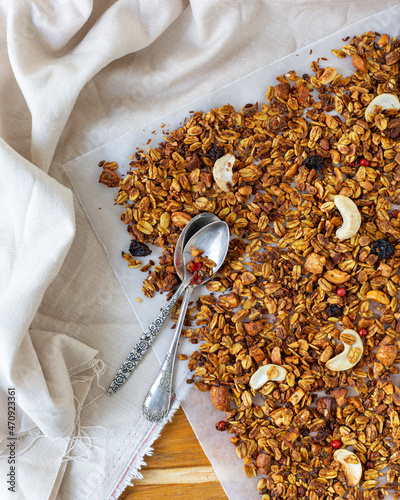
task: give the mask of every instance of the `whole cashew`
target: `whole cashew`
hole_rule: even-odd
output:
[[[374,113],[375,106],[381,106],[382,110],[389,109],[400,109],[400,102],[396,95],[392,94],[384,93],[377,96],[370,102],[365,111],[365,119],[369,122],[369,115]],[[372,119],[373,121],[373,116]]]
[[[228,193],[231,189],[233,184],[232,176],[233,178],[233,171],[232,171],[235,160],[235,157],[231,154],[226,154],[220,158],[214,163],[213,170],[213,176],[216,183],[221,190]]]
[[[350,238],[355,235],[358,231],[360,227],[361,223],[361,215],[357,207],[353,201],[349,198],[345,196],[340,195],[336,195],[334,198],[335,205],[341,214],[343,221],[343,225],[336,231],[336,235],[339,240],[342,240]]]
[[[364,348],[361,338],[357,332],[350,329],[346,329],[341,333],[340,338],[344,345],[344,350],[339,354],[333,358],[329,359],[326,363],[326,366],[329,370],[338,372],[347,370],[353,368],[360,360],[362,356]]]
[[[345,449],[339,449],[334,452],[334,459],[338,462],[342,464],[346,478],[346,481],[348,488],[356,486],[359,482],[362,476],[362,465],[359,459],[356,454]]]
[[[272,364],[268,364],[260,367],[252,376],[250,380],[250,385],[252,389],[259,389],[269,381],[283,381],[286,379],[287,371],[286,369],[279,365]]]

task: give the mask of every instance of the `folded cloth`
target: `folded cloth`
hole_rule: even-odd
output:
[[[159,367],[154,353],[149,352],[117,399],[102,395],[103,389],[141,333],[141,329],[78,202],[74,204],[62,164],[132,129],[138,127],[293,51],[397,2],[392,0],[323,1],[319,0],[190,0],[109,0],[11,0],[0,3],[0,59],[2,70],[0,77],[0,270],[0,498],[37,499],[117,499],[132,477],[140,477],[139,469],[164,423],[152,425],[141,416],[141,402]]]

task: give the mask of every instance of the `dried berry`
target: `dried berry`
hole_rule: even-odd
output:
[[[223,156],[224,156],[225,152],[223,148],[219,146],[215,145],[208,151],[207,155],[214,164],[216,160]]]
[[[299,486],[297,489],[297,494],[299,498],[304,497],[306,493],[306,488],[305,490],[304,486]]]
[[[365,328],[361,328],[358,333],[360,337],[363,337],[367,335],[367,330]]]
[[[395,250],[395,249],[394,245],[387,240],[385,239],[379,239],[375,241],[374,242],[371,250],[371,254],[377,255],[380,259],[386,259],[392,256]]]
[[[191,283],[195,285],[198,285],[202,283],[203,279],[200,275],[196,274],[191,280]]]
[[[360,165],[363,166],[369,166],[369,161],[363,158],[363,159],[360,160]]]
[[[336,291],[337,295],[341,297],[344,297],[346,294],[346,289],[342,287],[339,287]]]
[[[304,160],[304,165],[310,170],[314,169],[318,172],[319,171],[326,166],[323,158],[318,155],[311,155]]]
[[[326,307],[325,312],[327,313],[328,317],[333,317],[338,318],[342,316],[343,314],[343,308],[338,306],[335,304],[330,304]]]
[[[227,427],[227,425],[225,421],[219,421],[218,423],[217,421],[215,428],[216,426],[216,430],[221,431],[225,431]]]
[[[150,255],[152,252],[148,246],[144,243],[134,240],[133,239],[130,245],[129,250],[129,251],[132,256],[139,256],[141,257]]]
[[[200,262],[195,262],[194,264],[193,262],[192,271],[194,272],[199,271],[201,269],[202,265]]]
[[[340,448],[341,444],[341,441],[339,440],[333,440],[330,444],[333,448],[338,449],[336,448]]]

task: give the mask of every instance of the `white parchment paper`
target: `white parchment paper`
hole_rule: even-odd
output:
[[[353,71],[351,58],[339,59],[331,53],[332,48],[340,49],[344,43],[343,39],[371,30],[382,34],[399,35],[400,9],[398,5],[352,25],[255,72],[139,129],[134,130],[66,164],[64,168],[93,227],[107,254],[112,267],[143,329],[147,328],[166,302],[166,295],[157,295],[151,299],[146,298],[141,291],[143,280],[148,274],[127,268],[127,264],[121,257],[121,251],[127,251],[131,239],[124,224],[118,220],[123,207],[112,204],[116,191],[98,183],[100,172],[98,161],[117,161],[120,173],[129,170],[130,157],[140,148],[146,149],[149,137],[153,148],[164,139],[165,132],[174,130],[190,117],[190,111],[205,111],[229,103],[239,110],[248,103],[264,103],[267,87],[277,84],[276,77],[294,69],[298,74],[311,73],[310,63],[320,58],[320,67],[335,66],[339,73],[347,74]],[[222,414],[213,408],[208,396],[191,389],[181,404],[203,448],[211,462],[230,500],[248,500],[260,498],[256,488],[259,477],[250,480],[244,475],[242,460],[238,459],[234,448],[229,441],[230,434],[215,432],[215,423],[223,418]],[[167,320],[152,346],[160,362],[164,357],[172,336],[172,320]],[[190,376],[185,361],[177,362],[175,377],[175,390],[178,397],[187,386],[184,381]],[[181,339],[179,352],[189,355],[197,347]],[[154,247],[150,258],[157,263],[160,250]],[[132,346],[127,346],[127,351],[121,354],[121,364],[126,357]],[[137,303],[137,296],[143,301]],[[205,292],[200,289],[198,295]]]

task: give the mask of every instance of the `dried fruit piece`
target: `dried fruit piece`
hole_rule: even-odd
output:
[[[216,428],[216,430],[221,431],[225,431],[227,427],[227,425],[225,421],[221,421],[217,422],[215,426]]]
[[[252,389],[256,390],[262,387],[266,383],[271,380],[276,381],[284,381],[287,375],[287,370],[281,366],[272,364],[268,364],[262,366],[254,373],[250,379],[250,385]]]
[[[385,239],[379,239],[375,241],[374,242],[372,246],[371,253],[372,254],[376,255],[381,259],[386,259],[392,256],[395,250],[395,248],[393,244],[387,240]]]
[[[338,372],[347,370],[352,368],[360,361],[364,348],[363,343],[358,333],[350,329],[345,329],[340,336],[340,340],[344,343],[344,350],[339,354],[333,358],[327,361],[325,365],[329,370]],[[356,340],[351,344],[344,342],[348,339],[348,335],[351,335]]]
[[[373,117],[375,106],[378,106],[382,108],[382,110],[391,109],[400,109],[400,102],[397,96],[393,94],[384,93],[377,96],[370,102],[365,111],[365,119],[368,121],[373,121]]]
[[[356,234],[360,228],[361,224],[361,215],[355,203],[349,198],[345,196],[339,195],[334,196],[334,202],[341,215],[343,219],[343,225],[336,231],[336,235],[339,240],[342,240],[350,238]]]
[[[362,475],[362,465],[356,454],[345,449],[340,449],[334,452],[334,459],[340,463],[343,467],[346,479],[346,483],[349,488],[354,487],[358,484],[361,479]]]
[[[135,240],[132,240],[131,245],[130,243],[129,251],[132,256],[142,256],[140,257],[151,255],[152,251],[146,244]]]
[[[208,151],[207,155],[213,163],[214,163],[225,154],[225,152],[223,148],[217,145],[215,145]]]
[[[235,161],[235,157],[230,154],[226,154],[215,162],[213,169],[213,176],[216,183],[221,190],[225,192],[229,192],[232,188],[233,184],[233,166]]]
[[[315,155],[311,155],[304,160],[304,165],[310,170],[314,169],[318,172],[319,171],[323,168],[325,167],[325,162],[323,158],[321,156],[314,154]]]
[[[325,312],[327,313],[328,317],[340,318],[343,314],[343,308],[338,306],[335,304],[330,304],[326,307]]]

